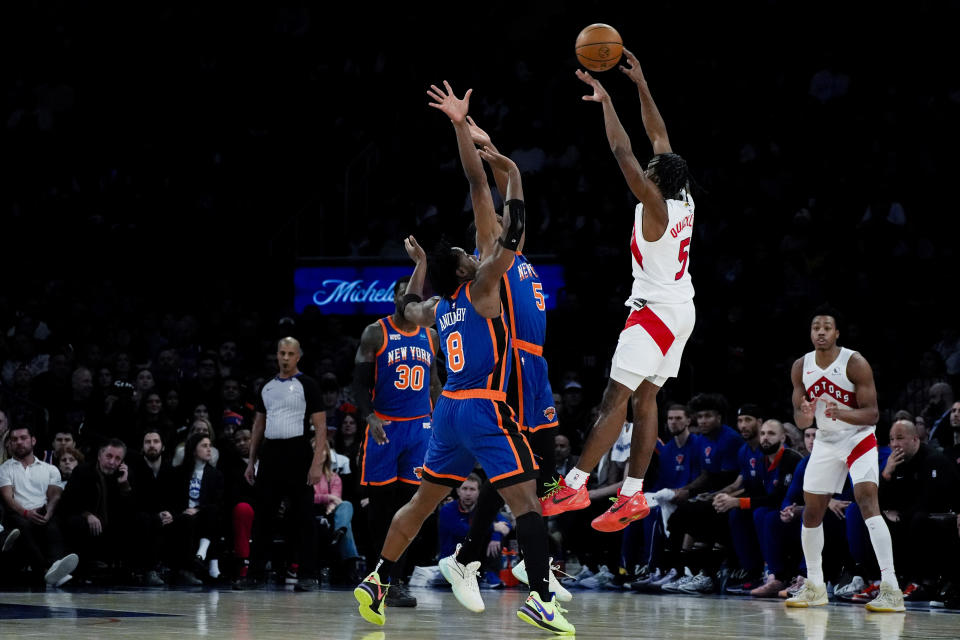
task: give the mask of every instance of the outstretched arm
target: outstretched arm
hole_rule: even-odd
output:
[[[435,314],[434,310],[438,301],[437,297],[426,301],[421,301],[427,262],[425,253],[411,234],[404,241],[404,245],[409,257],[415,262],[415,268],[407,287],[405,296],[415,296],[416,300],[407,302],[403,308],[403,313],[406,319],[420,326],[429,327],[435,323]]]
[[[421,298],[423,294],[423,287],[425,279],[427,267],[427,262],[425,253],[418,243],[413,235],[409,235],[404,241],[404,247],[408,255],[415,263],[415,268],[407,284],[406,290],[406,294],[413,294]]]
[[[634,155],[629,137],[618,117],[609,95],[600,83],[587,72],[577,69],[576,74],[578,78],[593,89],[593,94],[583,96],[583,100],[597,102],[602,105],[606,134],[610,147],[633,194],[644,204],[643,237],[649,241],[654,241],[660,238],[666,229],[668,218],[666,203],[656,185],[647,177],[643,168]]]
[[[492,197],[483,166],[473,141],[466,118],[469,108],[469,99],[473,89],[467,90],[463,99],[456,98],[448,81],[444,81],[445,91],[433,84],[426,94],[434,101],[428,105],[444,112],[450,119],[455,129],[460,160],[468,180],[475,221],[478,229],[485,225],[489,226],[491,220],[496,223],[496,216]]]
[[[480,252],[481,260],[493,250],[501,231],[500,224],[492,210],[478,210],[475,206],[476,245]],[[473,144],[479,149],[488,148],[495,153],[500,153],[494,145],[489,135],[475,123],[471,116],[466,117]],[[492,168],[495,182],[502,197],[506,198],[506,194],[509,180],[507,172],[502,169]]]
[[[503,215],[502,232],[492,251],[481,263],[472,287],[472,299],[474,307],[481,316],[492,319],[501,313],[500,294],[500,286],[501,278],[514,261],[525,226],[525,209],[520,174],[515,164],[508,158],[487,148],[480,150],[481,157],[493,167],[505,171],[509,177]]]
[[[641,116],[648,137],[652,145],[655,154],[668,153],[672,151],[667,133],[665,124],[653,99],[638,60],[630,51],[623,49],[629,67],[622,65],[618,68],[637,85],[641,104]]]

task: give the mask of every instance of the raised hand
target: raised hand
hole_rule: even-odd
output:
[[[641,84],[645,82],[645,78],[637,58],[628,49],[623,49],[624,56],[629,66],[620,65],[619,69],[636,84]]]
[[[416,264],[420,264],[426,261],[426,256],[424,251],[417,242],[413,235],[411,235],[404,239],[404,247],[408,255]]]
[[[432,107],[439,109],[449,117],[455,123],[465,121],[469,108],[469,99],[472,93],[472,89],[468,89],[462,99],[456,97],[449,83],[444,80],[443,83],[445,90],[441,89],[435,85],[432,85],[426,94],[435,102],[427,103]]]
[[[466,118],[473,143],[480,148],[489,147],[493,147],[490,136],[476,124],[472,117],[468,115]]]
[[[586,95],[581,98],[586,101],[601,102],[605,100],[609,100],[609,95],[600,83],[587,72],[579,69],[575,72],[578,79],[592,87],[594,93],[591,95]]]
[[[515,163],[509,158],[495,151],[489,147],[483,147],[478,152],[481,158],[489,164],[492,168],[506,172],[516,167]]]

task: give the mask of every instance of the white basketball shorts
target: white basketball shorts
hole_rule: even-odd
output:
[[[646,379],[661,388],[668,378],[676,376],[679,370],[683,349],[694,328],[695,320],[695,308],[692,300],[681,304],[648,303],[641,310],[633,310],[628,317],[612,360],[610,377],[633,391]]]
[[[871,482],[878,484],[879,477],[877,441],[875,435],[875,426],[863,429],[834,432],[818,430],[816,438],[804,476],[803,491],[816,494],[831,495],[842,491],[848,472],[854,485],[864,482]]]

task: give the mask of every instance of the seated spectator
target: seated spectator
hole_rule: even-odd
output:
[[[12,457],[0,466],[0,495],[3,501],[4,512],[3,525],[10,530],[19,530],[22,553],[17,554],[22,567],[28,566],[49,585],[59,586],[70,580],[72,572],[79,562],[76,554],[64,555],[64,545],[59,523],[55,517],[62,494],[60,473],[57,468],[36,458],[32,452],[36,443],[31,427],[13,427],[9,433]]]
[[[752,567],[762,572],[763,561],[771,555],[767,549],[770,527],[780,521],[781,504],[792,481],[795,470],[802,458],[795,450],[785,448],[786,434],[782,424],[776,420],[767,420],[760,426],[759,447],[763,455],[759,465],[757,482],[743,481],[744,492],[738,497],[719,493],[713,499],[714,508],[719,512],[729,511],[732,537],[742,568],[750,567],[752,561],[756,562]],[[748,593],[755,597],[772,597],[787,586],[785,580],[789,580],[792,574],[785,567],[775,567],[767,560],[769,570],[767,579],[764,584],[754,586],[747,592],[748,584],[742,584],[742,593]],[[759,562],[755,561],[752,551],[745,548],[746,544],[755,544],[759,552]]]
[[[660,462],[657,477],[648,490],[648,494],[653,494],[665,489],[673,490],[686,486],[701,473],[698,449],[700,436],[690,432],[691,416],[688,408],[681,404],[674,404],[667,410],[667,430],[672,437],[658,452]],[[669,534],[664,525],[664,508],[668,519],[675,506],[671,501],[662,506],[654,506],[648,516],[641,521],[633,523],[625,530],[624,545],[631,544],[636,545],[635,541],[642,533],[646,549],[642,557],[646,563],[647,574],[637,575],[633,585],[636,590],[659,590],[660,586],[677,578],[677,570],[670,567],[665,556],[665,541]]]
[[[225,447],[219,462],[219,467],[224,476],[225,488],[225,506],[229,511],[232,526],[233,554],[236,566],[231,568],[235,578],[245,578],[248,574],[252,527],[254,516],[254,488],[243,476],[250,459],[251,429],[241,426],[234,431],[234,445],[232,450]],[[254,468],[256,473],[259,465],[258,460]]]
[[[195,573],[202,572],[207,566],[209,554],[209,567],[206,574],[215,579],[219,576],[219,564],[210,545],[219,538],[219,524],[223,508],[224,482],[222,474],[211,465],[213,447],[208,435],[198,432],[191,435],[186,442],[185,450],[190,456],[178,469],[176,490],[172,499],[173,519],[172,529],[167,537],[170,568],[177,571],[177,578],[182,584],[191,585],[203,584]]]
[[[960,400],[950,406],[949,412],[932,427],[928,437],[942,449],[943,454],[960,465]]]
[[[614,575],[610,568],[617,568],[619,564],[619,553],[623,534],[615,534],[613,541],[610,534],[599,532],[591,526],[591,521],[607,510],[610,505],[610,498],[617,495],[626,475],[633,423],[625,422],[617,442],[602,458],[588,479],[587,486],[591,504],[583,509],[559,514],[556,518],[556,530],[562,535],[562,550],[576,555],[583,569],[577,576],[578,586],[590,588],[597,588],[613,581]]]
[[[108,570],[110,579],[116,578],[141,554],[143,535],[136,527],[136,508],[127,465],[123,462],[127,447],[122,441],[114,439],[99,446],[96,460],[76,467],[63,494],[60,511],[69,546],[78,551],[83,561],[79,570],[87,579],[102,577],[100,573]]]
[[[697,459],[702,472],[686,485],[676,490],[674,500],[677,507],[666,525],[670,533],[666,546],[669,566],[678,572],[675,580],[661,585],[662,590],[678,592],[682,580],[693,581],[695,576],[706,589],[707,581],[720,565],[722,559],[710,552],[698,552],[691,543],[684,542],[686,537],[711,547],[717,543],[729,549],[729,529],[726,525],[727,516],[716,513],[710,500],[697,497],[711,498],[713,492],[729,485],[739,474],[738,452],[745,442],[739,433],[723,423],[722,418],[726,400],[718,394],[699,394],[691,399],[689,406],[698,426]],[[692,574],[691,568],[701,570],[697,577]]]
[[[562,434],[557,434],[554,438],[554,457],[555,473],[560,477],[565,477],[567,473],[575,466],[578,460],[578,456],[573,455],[570,441],[568,437]]]
[[[7,445],[9,433],[9,428],[10,424],[8,415],[4,410],[0,409],[0,465],[10,457],[7,450]]]
[[[54,461],[61,474],[61,488],[65,488],[68,481],[76,467],[84,462],[85,457],[80,451],[68,445],[66,448],[60,450]]]
[[[158,432],[164,440],[169,440],[175,434],[175,426],[173,422],[165,412],[164,405],[161,394],[154,389],[146,392],[140,404],[136,420],[136,431],[142,433],[149,430]]]
[[[326,448],[321,455],[323,474],[321,479],[314,487],[314,496],[315,512],[318,518],[324,518],[332,530],[331,543],[337,546],[337,558],[345,584],[353,584],[363,579],[360,567],[361,557],[357,550],[351,525],[354,509],[350,501],[342,499],[342,481],[340,475],[331,468],[330,448]]]
[[[960,476],[955,463],[920,442],[915,426],[909,420],[899,420],[892,425],[890,431],[891,452],[881,473],[879,492],[881,508],[893,538],[896,564],[903,572],[908,584],[904,589],[904,599],[908,601],[930,601],[939,591],[938,581],[952,577],[944,573],[943,550],[949,548],[956,533],[953,514],[960,512]],[[938,514],[952,514],[948,517],[931,517]]]
[[[470,521],[477,504],[481,482],[479,475],[471,473],[457,490],[457,499],[449,502],[440,508],[437,519],[439,552],[441,558],[453,555],[457,550],[457,546],[465,540],[470,530]],[[501,544],[503,539],[511,530],[510,522],[502,513],[498,513],[495,521],[490,530],[486,556],[481,565],[486,582],[493,587],[502,585],[498,575],[501,562]]]
[[[72,432],[67,429],[61,429],[56,431],[49,450],[43,452],[41,458],[45,462],[56,465],[55,460],[59,452],[66,447],[71,447],[75,449],[79,448]]]
[[[196,419],[192,423],[185,440],[176,446],[171,463],[175,468],[182,465],[186,456],[185,451],[186,442],[192,436],[198,434],[204,435],[212,440],[214,436],[211,424],[208,420]],[[214,467],[218,463],[220,454],[216,447],[212,447],[212,456],[211,463]]]
[[[141,451],[128,459],[131,481],[136,497],[137,517],[145,535],[143,549],[135,570],[137,582],[143,586],[162,586],[164,583],[160,576],[160,549],[163,543],[164,534],[174,522],[172,501],[176,486],[176,474],[170,463],[163,458],[164,447],[161,435],[157,430],[148,430],[143,434]]]

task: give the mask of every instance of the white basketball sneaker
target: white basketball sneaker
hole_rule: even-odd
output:
[[[458,601],[467,609],[474,612],[483,612],[485,608],[479,589],[477,579],[481,563],[477,561],[471,562],[465,566],[458,562],[457,556],[462,545],[458,544],[453,555],[440,559],[438,564],[442,575],[451,585],[453,593]]]

